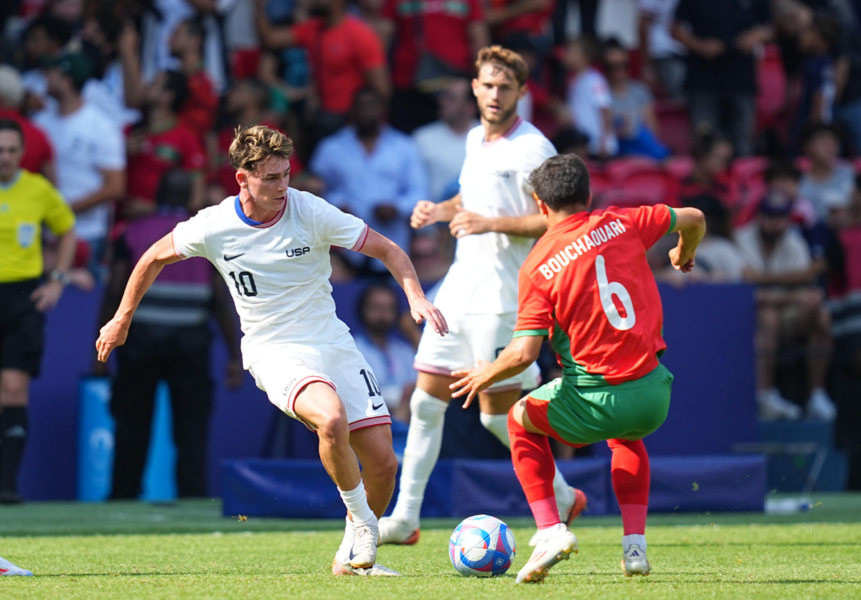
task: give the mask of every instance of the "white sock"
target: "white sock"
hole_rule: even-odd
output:
[[[350,555],[355,539],[355,528],[349,516],[346,519],[346,525],[344,537],[338,550],[336,553],[336,560],[341,563],[344,564],[348,563],[351,557]]]
[[[413,393],[410,401],[411,417],[403,459],[399,495],[392,517],[418,527],[421,507],[427,482],[439,456],[442,440],[444,417],[448,403],[432,396],[418,387]]]
[[[633,545],[638,545],[644,552],[647,550],[647,546],[646,539],[644,535],[636,534],[632,534],[628,535],[624,535],[622,539],[623,550],[627,552],[629,548]]]
[[[508,414],[490,414],[481,412],[480,417],[482,425],[489,431],[504,445],[510,449],[510,443],[509,434],[507,426]],[[566,514],[574,500],[574,492],[567,483],[557,467],[555,471],[553,483],[557,504],[560,509],[565,508]],[[567,514],[562,516],[567,518]]]
[[[376,517],[368,505],[365,489],[361,479],[358,486],[352,490],[346,491],[338,489],[342,498],[349,511],[353,516],[355,522],[363,523],[376,522]]]

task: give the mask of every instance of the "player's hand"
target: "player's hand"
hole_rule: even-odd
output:
[[[64,291],[64,285],[57,281],[50,281],[38,287],[31,295],[30,298],[35,304],[35,308],[41,312],[45,312],[53,309],[58,302]]]
[[[477,394],[485,390],[491,385],[487,373],[487,369],[490,365],[488,361],[479,360],[477,366],[471,369],[458,370],[451,373],[452,377],[461,378],[448,387],[453,391],[452,398],[467,396],[462,406],[464,409],[469,407]]]
[[[241,362],[235,359],[227,361],[225,372],[225,384],[228,390],[235,390],[242,386],[244,375],[244,371]]]
[[[417,324],[421,324],[425,319],[431,325],[436,333],[443,337],[449,331],[447,323],[440,310],[424,297],[410,301],[410,314]]]
[[[709,60],[716,59],[726,52],[726,47],[724,42],[716,38],[706,38],[699,42],[694,49],[696,53]]]
[[[677,246],[669,251],[669,257],[672,265],[675,269],[685,273],[691,272],[695,265],[695,252],[689,253],[682,253],[681,249]]]
[[[455,238],[459,238],[469,235],[486,233],[491,231],[491,223],[490,219],[473,212],[468,211],[458,206],[456,214],[449,224],[451,233]]]
[[[433,224],[438,221],[437,212],[437,206],[434,202],[424,200],[417,202],[410,219],[410,225],[415,229],[419,229]]]
[[[128,332],[128,324],[115,317],[101,328],[99,337],[96,343],[97,357],[100,362],[107,362],[107,361],[113,349],[124,344],[127,338]]]

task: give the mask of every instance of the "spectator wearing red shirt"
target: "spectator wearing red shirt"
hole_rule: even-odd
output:
[[[0,119],[10,119],[18,123],[23,133],[24,153],[20,165],[22,169],[43,175],[53,184],[56,180],[53,151],[45,134],[21,114],[20,109],[24,100],[25,94],[20,75],[14,68],[7,65],[0,65]]]
[[[450,2],[438,2],[430,0],[385,0],[382,15],[390,22],[389,29],[395,33],[391,41],[393,82],[395,90],[390,117],[390,124],[408,133],[436,119],[438,108],[433,93],[442,91],[455,75],[472,75],[473,63],[479,50],[489,44],[489,35],[480,0],[454,0]]]
[[[390,81],[382,44],[374,31],[359,19],[347,13],[345,0],[312,0],[309,7],[310,19],[295,25],[282,27],[273,26],[265,12],[265,0],[257,0],[256,21],[258,32],[264,45],[272,50],[295,46],[303,47],[307,50],[319,107],[315,113],[310,134],[312,144],[337,130],[344,124],[356,92],[368,85],[384,97],[390,96]]]
[[[127,140],[128,162],[128,197],[119,205],[119,220],[131,219],[151,214],[156,210],[156,196],[159,184],[164,174],[177,167],[195,174],[190,205],[198,209],[202,206],[204,181],[201,173],[206,163],[204,151],[197,135],[177,118],[179,110],[187,100],[189,93],[187,79],[183,74],[173,71],[159,73],[147,88],[144,125],[131,130]]]
[[[528,33],[536,42],[543,39],[550,41],[551,23],[555,4],[554,0],[490,0],[487,15],[487,22],[494,31],[495,39],[504,40],[513,34]],[[549,44],[538,44],[545,47]]]
[[[202,139],[213,127],[219,100],[213,82],[204,68],[203,53],[204,28],[198,19],[188,19],[179,23],[170,36],[169,43],[171,55],[180,60],[182,73],[186,76],[189,93],[188,98],[179,113],[179,120],[198,134]]]

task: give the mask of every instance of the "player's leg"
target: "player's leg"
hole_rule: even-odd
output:
[[[344,404],[331,385],[320,381],[315,381],[306,385],[296,394],[292,409],[295,415],[312,426],[317,432],[319,440],[319,453],[324,466],[335,483],[352,518],[356,531],[353,553],[350,563],[354,568],[369,568],[375,563],[377,542],[379,537],[377,518],[369,506],[356,455],[350,444],[349,424]]]
[[[24,451],[29,430],[28,415],[28,401],[30,377],[27,372],[17,369],[3,369],[0,373],[0,402],[2,425],[0,432],[0,497],[0,503],[19,503],[21,500],[17,490],[18,474]]]
[[[779,419],[795,420],[800,417],[801,411],[799,407],[783,398],[775,385],[775,377],[776,361],[781,331],[781,315],[786,312],[781,306],[761,300],[757,308],[757,329],[755,338],[757,354],[757,401],[761,418],[770,420]]]
[[[442,442],[444,418],[451,397],[449,387],[455,380],[444,375],[419,372],[416,387],[410,400],[411,418],[402,462],[399,495],[391,516],[381,521],[381,543],[414,544],[418,541],[420,513],[426,487],[432,471],[438,459]]]
[[[833,421],[837,415],[836,406],[825,390],[830,365],[833,342],[831,334],[831,318],[830,313],[824,305],[822,292],[818,289],[805,291],[802,296],[804,331],[807,343],[807,352],[806,361],[809,385],[811,391],[806,406],[807,416],[822,421]]]
[[[548,436],[532,423],[527,412],[528,399],[524,399],[514,405],[509,414],[509,430],[511,441],[512,460],[516,474],[522,486],[540,533],[534,552],[517,576],[516,583],[542,581],[551,567],[562,560],[567,559],[572,552],[577,552],[577,539],[560,520],[553,487],[554,467],[553,457]]]
[[[9,561],[1,557],[0,558],[0,576],[31,576],[34,574],[27,570],[18,567]]]
[[[645,529],[647,517],[650,480],[650,471],[648,454],[642,440],[633,441],[620,439],[612,439],[607,442],[612,451],[611,469],[612,483],[622,516],[623,526],[623,547],[624,555],[622,566],[625,576],[640,575],[648,575],[651,569],[650,565],[646,557],[647,547],[645,535]]]

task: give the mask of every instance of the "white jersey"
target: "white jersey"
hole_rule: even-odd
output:
[[[368,227],[362,220],[343,212],[310,193],[290,189],[282,213],[266,223],[256,223],[243,213],[238,197],[230,197],[217,205],[203,210],[191,219],[177,225],[172,233],[175,252],[182,258],[203,257],[213,263],[228,285],[241,321],[243,365],[247,369],[273,347],[294,344],[314,345],[332,343],[350,330],[337,318],[329,278],[331,274],[330,246],[339,246],[359,251],[367,238]]]
[[[536,127],[520,118],[505,136],[491,143],[484,143],[484,129],[480,125],[469,132],[466,144],[466,158],[461,172],[460,181],[463,208],[486,217],[516,217],[538,214],[538,209],[527,183],[532,171],[556,153],[554,146]],[[516,311],[518,272],[535,242],[533,238],[494,233],[477,234],[458,238],[455,259],[441,286],[435,303],[444,310],[466,314],[499,314]]]

